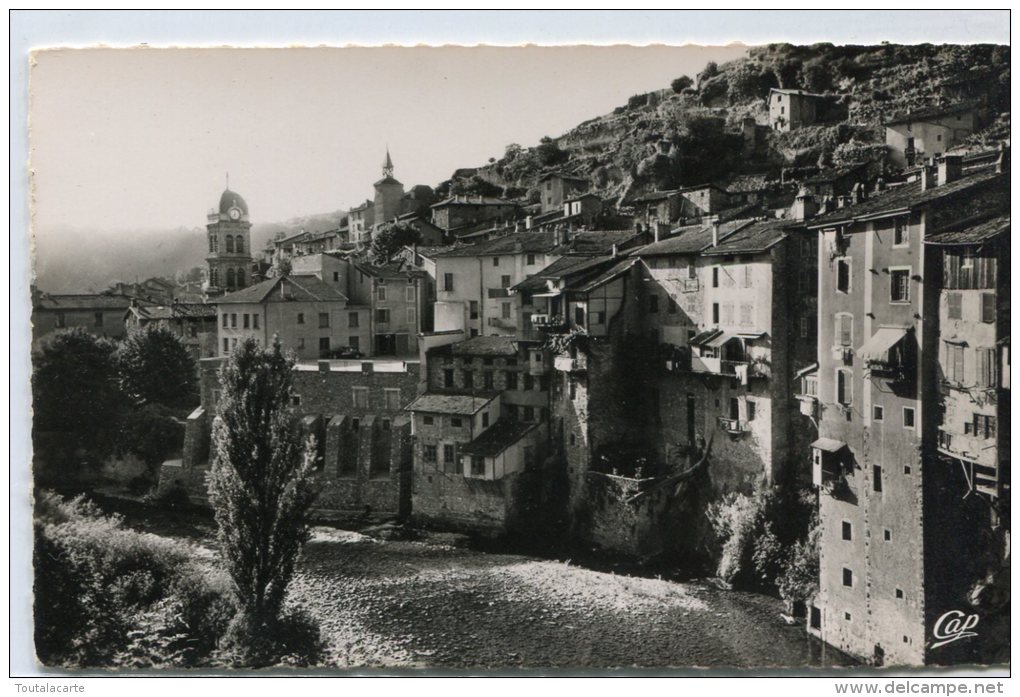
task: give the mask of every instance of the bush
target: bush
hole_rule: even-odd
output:
[[[104,516],[96,506],[80,497],[66,502],[52,493],[42,493],[35,505],[35,653],[45,665],[71,667],[117,667],[121,666],[182,667],[202,665],[208,661],[235,610],[228,589],[228,580],[223,573],[200,566],[187,546],[124,528],[118,516]]]
[[[811,583],[817,583],[817,517],[816,504],[812,491],[769,486],[761,483],[751,495],[731,493],[718,502],[709,505],[707,515],[720,545],[717,572],[720,578],[735,587],[752,590],[778,591],[788,603],[806,600],[813,591]]]
[[[693,87],[693,80],[688,76],[684,75],[675,79],[671,83],[671,89],[676,93],[681,93],[686,89]]]
[[[122,451],[131,452],[144,462],[147,468],[147,481],[151,486],[158,478],[159,465],[179,450],[184,438],[184,425],[168,408],[155,404],[149,404],[136,410],[125,413],[120,421],[120,430],[118,436],[118,448]]]

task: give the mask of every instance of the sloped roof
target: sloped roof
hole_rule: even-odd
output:
[[[613,246],[616,245],[618,249],[627,244],[641,239],[644,234],[633,230],[597,230],[571,233],[565,243],[556,247],[553,251],[554,254],[603,254],[612,252]]]
[[[505,419],[500,419],[472,441],[460,447],[460,451],[465,454],[484,457],[493,457],[498,455],[514,444],[538,426],[534,423],[516,422]]]
[[[104,294],[60,294],[36,293],[33,303],[34,309],[61,310],[109,310],[126,309],[131,305],[132,299],[126,295]]]
[[[925,241],[927,243],[941,245],[964,245],[979,244],[992,239],[1001,234],[1010,232],[1010,214],[1006,213],[966,224],[957,224],[927,235]]]
[[[692,231],[689,226],[685,226],[681,234],[645,246],[635,251],[634,255],[641,257],[673,255],[696,254],[711,246],[713,235],[713,225],[709,224]],[[732,220],[719,224],[719,231],[718,236],[720,241],[744,227],[752,224],[754,220]]]
[[[495,399],[498,393],[472,394],[458,394],[428,393],[420,396],[406,407],[406,411],[444,414],[465,415],[473,415],[485,407]]]
[[[516,356],[518,343],[514,337],[504,336],[476,336],[463,341],[445,346],[451,355],[476,356]]]
[[[782,94],[815,98],[824,98],[825,95],[815,93],[811,93],[800,89],[776,88],[770,88],[770,94],[774,92]]]
[[[524,253],[542,253],[549,252],[557,246],[555,236],[548,232],[519,232],[469,245],[456,246],[445,251],[436,253],[435,257],[464,257],[489,256]]]
[[[608,256],[578,256],[563,256],[537,273],[530,275],[523,281],[512,288],[517,292],[542,292],[548,288],[548,281],[570,278],[576,281],[576,277],[589,278],[593,274],[597,274],[608,264],[612,263],[616,257]]]
[[[218,304],[262,303],[267,302],[347,302],[347,297],[337,289],[325,283],[313,275],[291,275],[286,277],[271,278],[243,289],[224,295],[217,300]],[[282,285],[286,286],[286,293],[275,292]]]
[[[204,303],[175,303],[171,305],[147,306],[134,307],[130,309],[140,318],[154,320],[191,318],[202,319],[215,318],[217,314],[216,305]]]
[[[367,275],[377,278],[397,278],[405,280],[408,278],[417,278],[425,275],[423,271],[412,267],[404,267],[398,262],[389,262],[381,265],[371,264],[364,261],[354,262],[355,268]]]
[[[971,188],[987,183],[999,177],[1003,177],[1008,185],[1009,173],[997,173],[991,168],[961,178],[943,185],[934,186],[922,191],[920,182],[916,181],[881,192],[872,193],[867,200],[819,216],[809,221],[806,226],[813,229],[836,223],[848,222],[860,218],[900,212],[905,212],[948,196],[964,192]]]
[[[582,282],[576,287],[571,287],[567,289],[574,292],[587,293],[616,278],[630,269],[637,260],[632,258],[624,258],[619,261],[595,276]]]
[[[437,208],[455,205],[469,205],[476,206],[480,205],[489,206],[511,206],[515,205],[513,202],[494,197],[475,196],[465,195],[455,195],[431,205],[431,208]]]
[[[914,122],[936,119],[942,117],[960,114],[974,110],[977,106],[977,102],[969,101],[947,106],[934,107],[916,110],[896,118],[885,121],[883,125],[895,125]]]
[[[791,221],[775,220],[769,221],[759,221],[738,230],[714,247],[710,247],[704,250],[703,255],[723,255],[762,252],[767,250],[787,236],[791,225]]]
[[[678,189],[655,191],[644,194],[638,195],[628,199],[627,203],[641,203],[662,200],[680,193],[680,189]]]

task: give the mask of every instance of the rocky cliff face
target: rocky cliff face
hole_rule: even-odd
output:
[[[678,80],[675,87],[632,97],[611,113],[584,122],[555,139],[546,139],[533,149],[511,144],[502,158],[445,184],[458,192],[535,196],[534,187],[542,173],[553,169],[590,178],[596,191],[606,196],[703,183],[741,173],[774,172],[785,165],[837,165],[852,160],[880,160],[884,155],[883,120],[917,109],[976,99],[986,111],[985,128],[971,139],[977,144],[991,144],[1009,136],[1009,47],[986,45],[964,46],[852,46],[776,44],[752,49],[748,57],[719,66],[710,63],[691,87]],[[761,132],[767,125],[766,96],[774,86],[830,95],[836,116],[814,128],[782,134]],[[743,148],[755,131],[747,126],[750,119],[756,124],[764,147]]]

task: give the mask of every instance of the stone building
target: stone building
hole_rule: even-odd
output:
[[[33,349],[37,348],[42,340],[54,332],[59,330],[80,327],[95,335],[117,339],[122,338],[126,335],[125,314],[134,299],[122,295],[100,294],[50,294],[32,287],[32,327]]]
[[[948,107],[940,107],[916,111],[895,119],[885,122],[886,144],[889,148],[889,160],[898,167],[909,167],[926,159],[947,153],[949,149],[962,142],[977,129],[977,111],[973,103],[967,102]]]
[[[821,95],[809,93],[803,90],[772,88],[768,95],[769,124],[773,130],[785,132],[812,125],[818,121],[819,104],[825,98]]]
[[[644,235],[631,230],[626,231],[538,232],[513,233],[475,244],[456,246],[434,253],[436,280],[435,331],[462,330],[467,336],[498,335],[531,338],[536,337],[531,318],[533,314],[547,314],[545,302],[534,304],[532,294],[514,293],[512,289],[530,276],[540,272],[561,257],[592,257],[636,247],[645,239]]]
[[[208,252],[206,259],[208,267],[207,294],[212,297],[246,287],[250,284],[252,264],[250,232],[251,228],[248,205],[240,195],[226,188],[221,196],[218,209],[211,210],[207,217]]]
[[[538,185],[540,197],[541,213],[547,213],[561,210],[566,201],[588,191],[591,183],[585,178],[567,175],[556,172],[551,172],[539,179]]]
[[[414,518],[424,522],[502,534],[523,528],[542,515],[543,485],[542,468],[548,448],[550,371],[548,355],[535,342],[520,342],[511,337],[480,336],[464,341],[438,346],[427,351],[424,392],[408,408],[414,423],[414,469],[411,499]]]
[[[415,398],[419,377],[419,363],[412,361],[371,361],[360,362],[328,361],[298,363],[295,367],[291,407],[295,417],[295,427],[314,437],[317,447],[316,486],[318,493],[312,512],[325,518],[354,517],[364,520],[409,515],[410,507],[411,429],[409,416],[402,410]],[[182,487],[195,502],[207,501],[206,477],[213,457],[211,435],[220,395],[218,371],[224,359],[219,358],[200,361],[200,385],[201,405],[187,418],[182,459],[162,464],[159,487],[164,491],[173,486]]]
[[[240,339],[251,336],[267,347],[276,335],[286,349],[293,350],[299,359],[329,358],[332,352],[349,348],[372,356],[370,306],[348,303],[348,297],[335,286],[312,275],[292,275],[285,277],[276,277],[218,298],[218,356],[227,356]]]
[[[370,307],[368,331],[372,343],[370,349],[373,355],[384,356],[401,356],[416,355],[418,351],[418,337],[426,292],[424,272],[412,267],[405,268],[399,261],[377,266],[364,261],[351,260],[348,278],[348,294],[353,304]]]
[[[497,198],[478,195],[455,195],[431,205],[432,223],[440,228],[448,235],[456,235],[458,231],[483,223],[508,223],[514,220],[518,212],[518,205],[512,202]]]
[[[1009,474],[958,463],[972,450],[965,423],[982,428],[982,437],[997,425],[987,418],[994,409],[977,407],[954,393],[961,384],[974,396],[989,389],[972,387],[994,379],[969,367],[990,359],[977,350],[997,349],[999,308],[1009,294],[1001,292],[998,262],[979,265],[966,249],[936,245],[940,241],[984,241],[984,232],[966,221],[1008,209],[1009,175],[1000,166],[962,176],[957,158],[945,157],[936,171],[926,166],[919,181],[881,192],[808,222],[818,236],[818,368],[815,377],[818,438],[813,444],[814,480],[818,484],[821,527],[820,591],[810,610],[809,631],[839,649],[878,664],[950,663],[980,646],[982,638],[939,646],[937,621],[948,612],[973,613],[971,588],[1003,562],[1003,525],[993,532],[989,490],[1003,493]],[[995,316],[995,328],[962,326],[966,312],[967,321]],[[986,285],[996,286],[995,301],[985,301]],[[959,331],[971,331],[961,352]],[[965,429],[954,452],[954,437],[959,426]],[[957,408],[972,415],[958,420]],[[965,292],[961,284],[981,286]],[[939,359],[952,361],[941,368]]]
[[[151,325],[163,326],[177,335],[195,360],[217,356],[217,323],[218,315],[216,305],[203,303],[192,303],[174,302],[168,305],[141,305],[136,302],[125,313],[123,321],[129,331]]]

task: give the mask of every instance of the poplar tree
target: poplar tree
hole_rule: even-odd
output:
[[[243,662],[257,664],[273,662],[274,640],[285,634],[282,604],[300,552],[309,535],[308,514],[314,495],[311,473],[314,461],[314,447],[304,447],[290,407],[293,360],[285,355],[276,336],[271,348],[264,351],[252,337],[240,342],[220,371],[221,395],[218,418],[214,422],[215,455],[209,481],[209,493],[218,526],[218,536],[227,571],[231,577],[240,610],[228,633],[233,649],[240,651]]]

